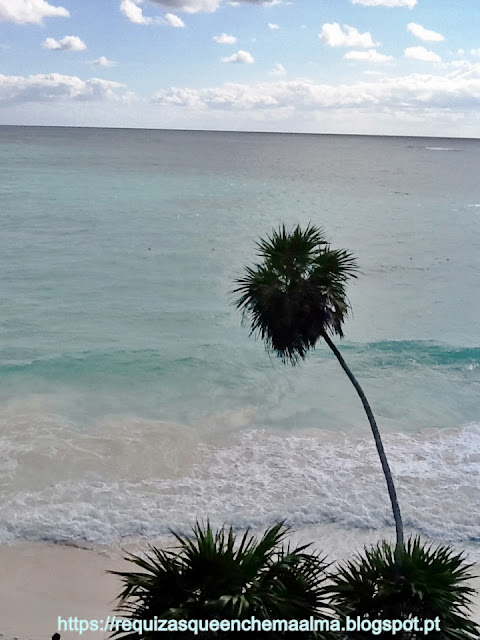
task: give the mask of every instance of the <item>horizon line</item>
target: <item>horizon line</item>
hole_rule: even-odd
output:
[[[447,135],[443,136],[439,135],[407,135],[403,134],[343,133],[309,132],[287,131],[244,130],[214,129],[193,129],[173,128],[131,127],[109,126],[71,125],[43,125],[21,124],[0,124],[0,127],[39,128],[83,129],[109,129],[120,130],[143,131],[162,131],[198,133],[224,133],[280,135],[298,135],[319,136],[372,137],[418,138],[442,139],[463,140],[480,140],[480,136],[476,137],[455,136]]]

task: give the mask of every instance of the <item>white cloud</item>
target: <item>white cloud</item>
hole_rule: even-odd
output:
[[[268,28],[272,30],[278,30],[280,28],[278,24],[274,23],[268,23]]]
[[[269,72],[269,75],[273,77],[277,77],[282,78],[280,77],[285,77],[286,73],[285,67],[280,63],[277,63],[273,69]]]
[[[69,11],[63,7],[59,6],[54,6],[45,0],[0,0],[0,21],[11,22],[18,24],[23,24],[32,23],[41,24],[44,18],[53,17],[70,17]]]
[[[150,24],[154,21],[152,18],[144,16],[142,10],[139,5],[144,1],[142,0],[122,0],[120,6],[120,10],[132,23],[137,24],[141,24],[145,25]]]
[[[470,50],[470,54],[476,56],[480,56],[480,48],[478,49],[472,49]],[[462,49],[462,54],[460,54],[460,50],[457,52],[461,55],[463,55],[463,51]]]
[[[116,66],[116,62],[110,60],[104,56],[101,56],[97,59],[92,61],[91,64],[102,67],[112,67]]]
[[[0,103],[45,102],[80,101],[90,101],[113,100],[130,102],[135,96],[126,89],[123,84],[97,78],[93,78],[85,81],[75,76],[67,76],[55,73],[49,74],[39,74],[26,77],[20,76],[10,76],[0,75]]]
[[[424,41],[429,42],[439,42],[444,40],[444,36],[437,32],[431,30],[425,29],[422,25],[412,22],[407,25],[407,29],[416,37]]]
[[[201,109],[205,107],[205,105],[200,96],[200,91],[196,89],[172,87],[168,89],[157,92],[152,98],[152,102],[168,106],[173,105],[177,106]]]
[[[213,36],[213,40],[220,44],[233,44],[237,42],[237,38],[235,36],[224,33],[223,33],[219,36]]]
[[[50,37],[46,38],[42,45],[43,48],[49,50],[76,51],[82,51],[87,48],[85,43],[77,36],[73,36],[69,35],[71,36],[66,36],[60,40],[55,39]]]
[[[393,8],[394,7],[407,7],[412,10],[417,4],[417,0],[351,0],[351,4],[358,4],[371,7],[382,6]]]
[[[181,18],[172,13],[166,13],[164,17],[165,18],[145,16],[141,7],[145,0],[122,0],[120,6],[120,10],[133,24],[148,25],[168,25],[177,28],[184,28],[185,24]]]
[[[344,55],[344,59],[349,60],[368,62],[375,63],[383,63],[388,62],[393,60],[393,56],[378,53],[375,49],[370,49],[366,51],[352,51],[348,52]]]
[[[222,62],[227,63],[250,64],[254,63],[254,59],[252,55],[248,52],[243,50],[239,50],[234,54],[230,57],[222,58]]]
[[[328,45],[334,47],[357,47],[370,48],[376,46],[372,39],[371,33],[367,32],[360,34],[356,28],[344,24],[344,31],[338,23],[325,23],[322,28],[319,38]]]
[[[404,54],[406,58],[427,62],[441,62],[441,57],[435,53],[429,50],[422,46],[417,46],[415,47],[410,47],[405,49]]]
[[[27,124],[138,127],[157,128],[268,131],[293,131],[311,133],[348,133],[479,137],[480,128],[480,60],[469,68],[444,71],[440,64],[434,73],[417,73],[394,77],[367,77],[361,72],[353,82],[322,84],[303,78],[288,81],[282,78],[272,78],[268,81],[252,84],[231,83],[199,89],[178,87],[164,88],[148,102],[136,98],[116,84],[102,85],[95,78],[84,83],[80,79],[56,75],[27,78],[0,77],[0,99],[2,103],[2,119],[7,124]],[[50,85],[45,86],[48,77]]]
[[[175,28],[184,28],[185,24],[182,19],[177,16],[176,15],[171,13],[166,13],[165,18],[166,22],[171,26]]]
[[[166,105],[191,106],[204,109],[226,109],[236,111],[259,109],[283,109],[288,108],[301,112],[359,108],[368,110],[372,108],[395,109],[405,113],[420,112],[426,109],[462,109],[477,112],[480,106],[480,62],[467,69],[456,70],[445,75],[422,74],[418,73],[397,77],[382,77],[375,80],[359,81],[349,84],[317,84],[307,79],[298,79],[290,81],[282,79],[275,81],[252,84],[229,83],[216,87],[200,89],[181,88],[175,87],[160,91],[152,98],[155,103]]]

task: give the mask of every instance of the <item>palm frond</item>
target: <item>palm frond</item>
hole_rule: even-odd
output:
[[[475,591],[468,583],[473,577],[470,572],[473,565],[467,563],[463,554],[458,554],[450,547],[443,545],[424,544],[417,536],[407,540],[403,549],[397,553],[386,541],[366,551],[339,567],[332,576],[333,582],[331,593],[334,605],[342,617],[348,616],[375,619],[410,619],[417,616],[419,620],[439,618],[440,635],[429,634],[435,640],[472,640],[479,637],[480,628],[468,617]],[[421,633],[414,635],[407,633],[405,639],[421,637]]]
[[[336,334],[343,338],[343,325],[348,313],[349,305],[346,293],[346,285],[349,280],[356,277],[357,265],[356,259],[348,251],[331,249],[321,229],[309,224],[303,231],[298,225],[289,233],[283,225],[269,237],[256,243],[261,261],[252,267],[246,267],[244,276],[236,280],[237,287],[230,292],[237,295],[235,305],[242,313],[242,322],[249,322],[250,332],[264,340],[267,349],[274,351],[281,358],[294,364],[305,357],[307,353],[325,333]]]
[[[328,606],[325,586],[327,564],[324,558],[308,552],[309,545],[301,545],[291,549],[283,543],[289,529],[280,523],[270,527],[259,540],[248,531],[238,537],[230,527],[214,531],[208,522],[204,525],[195,524],[190,537],[175,534],[178,545],[170,550],[161,550],[151,547],[145,558],[130,553],[126,558],[145,572],[111,572],[120,577],[124,585],[119,597],[117,611],[130,620],[175,619],[242,619],[253,616],[259,619],[273,619],[277,618],[296,619],[312,616],[331,616],[332,612]],[[154,635],[129,633],[125,634],[120,631],[112,634],[125,640],[153,640]],[[304,634],[297,637],[314,640],[327,637],[326,635]],[[184,637],[177,633],[165,633],[161,635],[166,639]],[[280,638],[284,635],[258,634],[259,638]],[[218,636],[206,634],[200,637],[209,638]],[[222,638],[230,638],[229,634],[222,634]]]

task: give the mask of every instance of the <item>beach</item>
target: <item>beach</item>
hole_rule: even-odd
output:
[[[58,615],[66,620],[70,617],[86,620],[103,620],[112,615],[120,583],[118,577],[108,574],[107,570],[130,570],[134,567],[123,559],[124,554],[118,546],[111,546],[100,549],[86,549],[67,545],[36,543],[24,543],[0,547],[0,615],[2,640],[49,640],[57,630]],[[98,631],[86,631],[81,636],[85,640],[99,640],[109,635]],[[61,631],[62,640],[76,640],[80,637],[75,631]],[[480,624],[480,596],[477,596],[472,617]],[[477,590],[480,585],[480,578],[472,584]],[[475,566],[474,571],[479,575],[480,565]],[[135,545],[127,545],[130,550],[135,549]]]
[[[6,639],[17,637],[21,640],[32,640],[49,639],[57,630],[58,615],[65,619],[76,616],[80,619],[105,619],[113,610],[112,604],[118,590],[117,579],[106,573],[107,569],[121,569],[124,564],[119,553],[116,557],[114,550],[104,551],[95,551],[54,544],[26,543],[13,546],[3,546],[0,550],[0,608],[1,632]],[[82,633],[83,638],[102,638],[104,633]],[[60,633],[63,639],[73,638],[79,634],[67,631]]]

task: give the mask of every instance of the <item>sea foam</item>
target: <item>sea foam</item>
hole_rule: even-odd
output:
[[[0,441],[2,514],[0,520],[0,541],[37,540],[109,543],[141,538],[154,539],[167,534],[171,528],[186,533],[195,520],[209,518],[214,525],[228,524],[238,529],[249,527],[261,528],[282,519],[294,527],[331,526],[346,533],[390,530],[393,524],[386,486],[370,432],[364,428],[352,435],[323,430],[310,430],[294,434],[262,429],[220,433],[217,427],[202,439],[198,432],[185,426],[111,416],[92,433],[76,432],[51,418],[24,432],[24,437]],[[480,541],[480,424],[470,424],[461,428],[429,430],[415,434],[389,433],[383,438],[395,478],[406,529],[438,541],[477,546]]]

